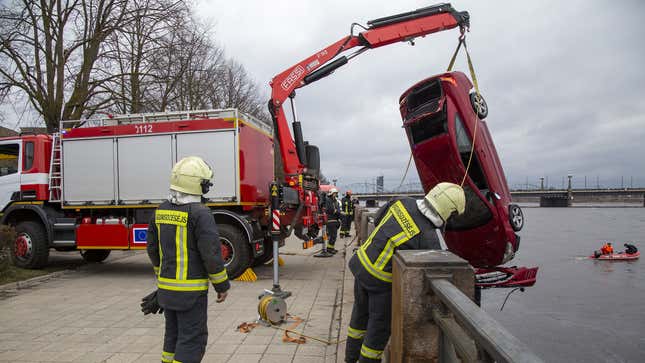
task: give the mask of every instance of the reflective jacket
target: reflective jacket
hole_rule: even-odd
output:
[[[223,292],[229,289],[230,285],[221,255],[221,247],[217,226],[209,209],[200,203],[192,203],[181,205],[176,205],[166,201],[160,205],[150,223],[148,228],[147,241],[147,251],[157,276],[158,297],[161,307],[172,310],[186,310],[192,307],[199,296],[207,293],[211,283],[217,292]]]
[[[376,227],[367,239],[350,259],[349,267],[355,277],[368,288],[377,289],[390,289],[392,280],[392,258],[396,250],[415,249],[441,249],[439,241],[435,231],[436,227],[419,211],[415,200],[411,198],[402,198],[390,202],[379,210],[375,222]]]
[[[339,221],[340,217],[340,205],[338,200],[330,197],[328,197],[325,202],[325,213],[327,214],[328,222],[331,222],[336,223]]]
[[[349,215],[353,215],[354,213],[354,203],[351,197],[346,196],[342,198],[342,213]]]

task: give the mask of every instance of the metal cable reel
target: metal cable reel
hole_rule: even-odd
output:
[[[267,294],[261,298],[258,307],[258,312],[261,320],[268,323],[272,325],[276,325],[281,323],[286,320],[287,310],[287,306],[285,300],[279,297],[272,294]]]

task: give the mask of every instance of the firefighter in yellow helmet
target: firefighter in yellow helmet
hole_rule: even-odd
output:
[[[165,315],[165,334],[161,362],[200,362],[205,352],[208,334],[207,325],[207,299],[209,287],[211,283],[217,293],[217,303],[224,302],[230,285],[222,257],[218,230],[211,212],[201,201],[202,195],[208,193],[213,175],[211,168],[199,157],[191,156],[182,159],[176,163],[171,172],[169,198],[158,207],[149,225],[147,239],[147,251],[157,276],[157,300]]]
[[[395,199],[379,210],[375,219],[376,228],[348,262],[355,279],[354,290],[354,302],[346,345],[346,362],[380,362],[384,348],[390,336],[391,309],[392,257],[397,249],[441,249],[435,229],[439,228],[454,214],[462,214],[465,209],[465,193],[459,185],[444,182],[437,185],[420,201],[409,198]]]

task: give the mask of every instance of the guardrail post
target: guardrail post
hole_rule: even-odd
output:
[[[360,225],[357,225],[357,231],[358,239],[357,245],[361,245],[367,239],[374,228],[374,225],[372,220],[375,214],[376,213],[370,212],[366,209],[362,209],[360,216]]]
[[[435,277],[448,279],[467,296],[474,299],[474,272],[472,268],[466,261],[447,251],[413,250],[403,250],[397,252],[393,259],[392,314],[392,329],[390,341],[390,362],[407,362],[405,363],[436,361],[439,356],[439,349],[452,350],[446,343],[442,346],[441,341],[446,341],[433,319],[432,314],[433,302],[430,297],[431,291],[426,279]]]

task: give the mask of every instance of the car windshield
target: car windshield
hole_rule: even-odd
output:
[[[466,208],[463,214],[450,219],[446,226],[447,230],[462,230],[475,228],[489,222],[492,218],[492,214],[488,206],[472,188],[467,183],[463,186],[466,197]],[[466,168],[471,157],[472,146],[471,139],[467,132],[459,115],[455,113],[455,139],[457,146],[464,168]],[[478,160],[477,155],[473,153],[468,172],[468,176],[483,195],[489,199],[488,186]]]
[[[471,159],[471,151],[475,151],[472,147],[471,139],[465,128],[461,119],[457,113],[455,115],[455,135],[458,151],[465,169],[468,165],[469,159]],[[488,184],[484,175],[476,153],[473,152],[472,159],[470,162],[470,166],[468,170],[468,175],[482,193],[484,195],[486,195],[488,191]]]

